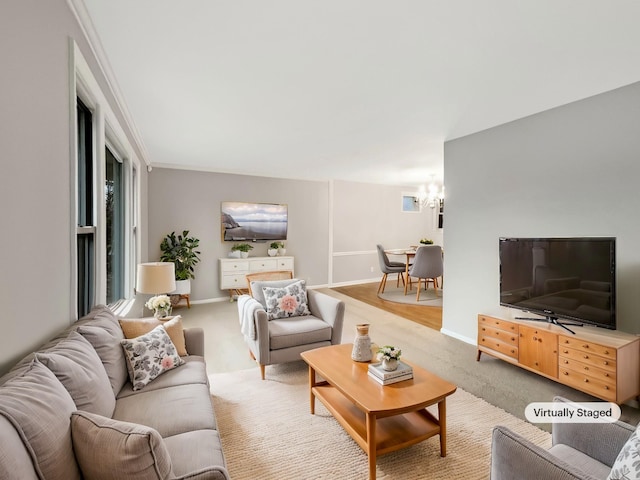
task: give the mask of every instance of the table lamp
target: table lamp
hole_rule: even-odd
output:
[[[158,295],[172,292],[176,289],[175,276],[175,264],[172,262],[151,262],[138,264],[137,269],[136,294],[147,294]],[[143,316],[144,314],[144,306],[143,308]]]

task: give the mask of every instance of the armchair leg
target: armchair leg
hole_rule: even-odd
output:
[[[265,365],[261,364],[259,364],[261,376],[262,381],[263,380],[265,380]]]

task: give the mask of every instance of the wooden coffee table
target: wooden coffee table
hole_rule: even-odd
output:
[[[355,441],[369,455],[369,480],[376,480],[376,457],[420,442],[435,435],[440,435],[440,453],[442,457],[446,456],[446,397],[454,393],[458,387],[402,358],[404,362],[413,366],[413,379],[383,386],[368,376],[368,363],[355,362],[351,359],[352,343],[318,348],[300,354],[309,367],[310,405],[311,413],[315,414],[315,398],[319,399]],[[438,403],[438,418],[427,411],[426,407]]]

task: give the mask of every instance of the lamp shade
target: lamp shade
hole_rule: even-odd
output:
[[[176,289],[175,276],[175,266],[173,262],[152,262],[138,264],[137,269],[137,273],[136,292],[146,294],[160,294],[172,292]]]

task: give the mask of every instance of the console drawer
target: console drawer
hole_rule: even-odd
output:
[[[250,262],[250,268],[249,266],[251,272],[270,271],[274,271],[278,269],[277,260],[273,259],[266,259],[264,260],[254,260]]]
[[[559,369],[559,376],[562,383],[588,393],[592,394],[596,397],[615,402],[616,400],[616,385],[614,381],[603,380],[599,378],[569,369],[562,366]]]
[[[509,331],[515,333],[518,331],[517,325],[511,322],[506,321],[491,317],[481,315],[479,318],[479,325],[485,325],[502,330]]]
[[[563,344],[559,349],[560,362],[565,358],[577,361],[578,362],[600,368],[615,373],[616,371],[616,361],[611,359],[608,357],[603,357],[584,350],[579,350],[566,347]]]
[[[567,347],[608,358],[616,361],[616,350],[613,348],[582,340],[561,335],[559,338],[559,345],[561,348]]]
[[[611,382],[611,384],[615,384],[615,372],[597,367],[589,363],[582,362],[565,357],[560,357],[560,367],[562,368],[569,369],[582,374],[590,376],[605,382]]]
[[[479,325],[479,335],[482,336],[491,337],[506,343],[513,345],[517,347],[518,345],[518,338],[517,334],[511,331],[501,330],[485,325]]]
[[[518,347],[514,345],[496,338],[489,336],[483,335],[479,335],[478,345],[495,351],[507,356],[511,357],[517,360],[518,358]]]

